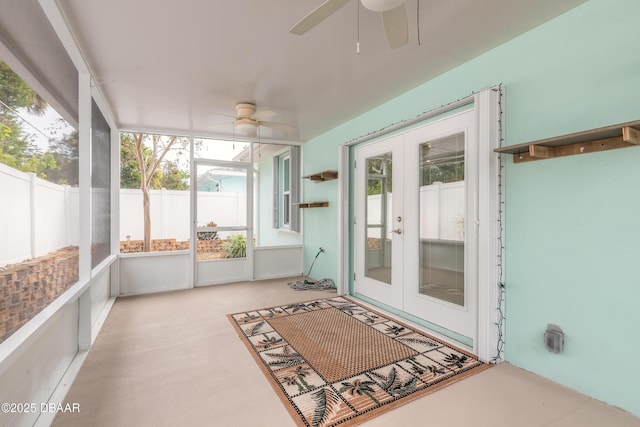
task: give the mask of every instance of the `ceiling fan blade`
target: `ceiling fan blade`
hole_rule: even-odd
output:
[[[404,3],[399,6],[389,11],[383,12],[383,21],[386,37],[390,48],[395,49],[402,46],[408,42],[408,25],[405,5]]]
[[[228,118],[235,119],[235,116],[227,114],[215,112],[210,112],[212,111],[208,112],[208,115],[218,116],[222,118]]]
[[[263,126],[275,129],[288,131],[296,129],[293,126],[281,123],[264,121],[262,121],[258,123],[260,124],[258,125]]]
[[[302,35],[327,18],[351,0],[326,0],[320,5],[296,24],[289,30],[290,33],[298,35]]]
[[[251,118],[257,121],[267,120],[272,118],[276,116],[276,113],[272,111],[268,110],[263,110],[265,111],[261,111],[254,113],[251,117]]]
[[[235,122],[233,121],[225,121],[227,122],[222,122],[214,124],[207,126],[207,128],[213,128],[222,126],[227,125],[233,124]]]

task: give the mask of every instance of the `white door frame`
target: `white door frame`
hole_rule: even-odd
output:
[[[251,162],[241,162],[205,159],[192,159],[191,166],[191,230],[191,243],[190,247],[193,287],[247,280],[253,279],[253,195],[253,167]],[[231,168],[242,169],[246,171],[246,227],[216,227],[214,231],[246,231],[246,258],[236,259],[205,261],[197,261],[197,167],[202,166],[219,166]]]
[[[353,281],[350,259],[353,244],[342,236],[350,236],[350,225],[349,199],[351,191],[349,177],[351,168],[350,155],[350,147],[427,119],[448,113],[460,107],[473,103],[476,116],[480,171],[478,182],[478,227],[479,243],[478,274],[478,329],[477,338],[474,342],[474,351],[482,361],[499,361],[502,356],[498,347],[503,332],[498,325],[502,325],[499,312],[502,308],[498,299],[500,295],[499,286],[503,279],[504,265],[500,266],[502,249],[497,246],[502,231],[498,224],[501,215],[499,191],[500,157],[493,150],[498,147],[501,134],[502,113],[501,108],[504,89],[501,85],[487,88],[466,98],[423,114],[413,119],[354,140],[339,147],[339,186],[338,239],[339,244],[338,273],[338,294],[349,294],[349,284]]]

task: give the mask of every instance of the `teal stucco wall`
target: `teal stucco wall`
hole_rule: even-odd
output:
[[[640,416],[640,365],[635,361],[640,351],[637,329],[640,321],[640,147],[515,165],[509,157],[506,167],[506,361]],[[505,145],[515,144],[640,119],[640,38],[638,34],[640,0],[591,0],[566,13],[419,86],[414,89],[304,144],[304,174],[337,167],[339,145],[385,126],[464,97],[487,86],[502,83],[506,89],[505,116]],[[329,200],[329,208],[307,209],[304,214],[305,260],[307,269],[320,246],[327,250],[316,262],[312,276],[337,278],[337,232],[337,181],[320,184],[304,183],[305,200]],[[542,336],[548,322],[561,326],[566,334],[565,351],[557,356],[545,351]]]
[[[289,148],[284,148],[274,154],[260,158],[258,172],[258,180],[260,187],[257,192],[258,202],[254,213],[257,226],[256,232],[258,246],[263,247],[275,246],[298,245],[302,244],[302,238],[301,233],[290,231],[284,228],[273,228],[273,199],[274,195],[273,186],[273,155],[281,155],[287,153]]]

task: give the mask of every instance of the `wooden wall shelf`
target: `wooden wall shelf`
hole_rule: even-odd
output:
[[[300,208],[311,208],[324,207],[328,207],[330,202],[326,201],[322,201],[318,202],[307,202],[294,204],[296,205]]]
[[[318,182],[323,182],[325,181],[337,179],[338,175],[338,171],[334,170],[328,170],[305,176],[301,178],[310,179],[311,181]]]
[[[616,125],[604,127],[536,141],[499,148],[493,151],[500,153],[513,154],[514,163],[519,163],[565,156],[598,152],[621,148],[632,147],[640,145],[640,120]]]

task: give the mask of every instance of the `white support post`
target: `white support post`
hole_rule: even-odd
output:
[[[196,260],[197,254],[197,219],[196,208],[197,186],[197,169],[195,161],[195,152],[194,138],[190,137],[190,188],[189,192],[190,196],[190,252],[189,285],[192,289],[195,287],[197,280],[197,264]]]
[[[254,173],[254,156],[253,145],[251,144],[249,148],[250,157],[249,160],[249,164],[246,169],[246,193],[245,197],[246,211],[246,220],[247,228],[245,241],[246,243],[246,253],[247,261],[249,264],[250,280],[255,280],[254,244]]]
[[[79,138],[79,205],[80,209],[79,216],[79,277],[82,282],[90,280],[92,267],[91,234],[92,219],[91,204],[91,168],[92,164],[91,147],[91,102],[90,73],[79,73],[79,124],[78,128]],[[91,300],[90,287],[78,298],[78,346],[80,350],[88,350],[91,345]]]
[[[344,295],[349,293],[349,255],[350,251],[349,232],[349,154],[350,147],[346,145],[338,146],[338,247],[338,276],[337,290],[338,295]]]
[[[117,128],[110,121],[111,155],[111,218],[111,234],[110,238],[111,244],[111,254],[119,255],[120,249],[120,134]],[[110,279],[110,297],[118,297],[120,293],[120,277],[119,260],[111,264]]]
[[[479,284],[478,307],[478,331],[477,354],[482,361],[490,361],[495,358],[499,333],[497,329],[497,312],[498,284],[499,280],[497,264],[499,259],[498,254],[498,221],[499,209],[498,190],[499,155],[493,151],[498,145],[499,134],[498,129],[500,112],[499,107],[500,89],[495,87],[485,89],[476,95],[476,105],[478,129],[479,161],[481,168],[479,172],[479,184],[478,213],[480,222],[479,235],[479,241],[485,245],[479,248],[479,257],[478,276]]]
[[[91,154],[91,109],[90,76],[88,73],[79,73],[79,162],[79,205],[80,209],[79,222],[79,275],[80,281],[89,281],[91,273],[91,165],[92,161]]]

